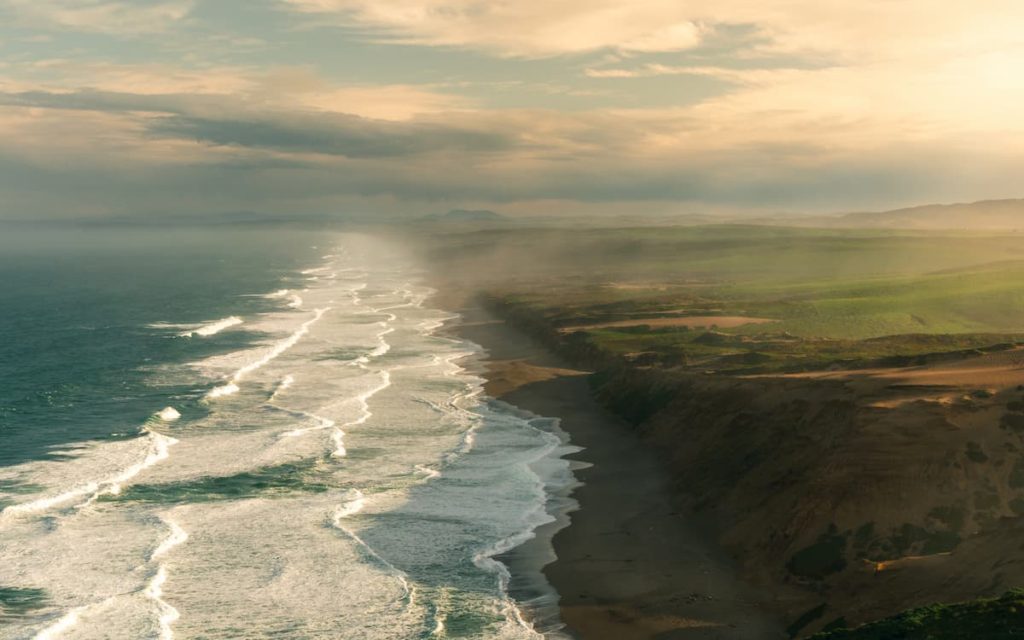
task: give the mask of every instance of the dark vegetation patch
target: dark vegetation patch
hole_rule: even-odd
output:
[[[787,627],[786,631],[790,638],[796,638],[805,627],[823,616],[827,608],[827,604],[824,603],[811,609],[802,614]]]
[[[958,531],[962,530],[966,519],[966,513],[963,508],[956,506],[939,506],[934,508],[929,512],[928,516],[934,519],[952,531]]]
[[[1000,424],[1002,428],[1018,433],[1024,432],[1024,414],[1008,413],[1002,416]]]
[[[953,551],[960,543],[962,539],[958,533],[950,531],[939,531],[931,534],[924,542],[921,548],[921,555],[931,555],[941,553],[947,553]]]
[[[975,508],[980,511],[990,511],[999,507],[1001,503],[1000,497],[997,493],[991,492],[977,491],[974,495],[974,500]]]
[[[823,632],[827,632],[840,630],[844,630],[848,628],[848,624],[845,617],[839,617],[825,625],[822,629]]]
[[[965,454],[970,461],[977,463],[984,463],[988,461],[989,457],[984,452],[980,444],[972,441],[967,443]]]
[[[868,522],[863,524],[854,531],[853,538],[853,548],[859,552],[863,551],[875,537],[875,522]]]
[[[929,519],[935,520],[942,524],[941,528],[924,527],[906,522],[888,535],[875,536],[873,532],[859,536],[854,535],[854,549],[858,558],[862,558],[875,562],[890,561],[909,556],[922,556],[950,552],[963,541],[959,532],[964,524],[965,515],[963,510],[955,507],[938,507],[929,512]]]
[[[1024,497],[1019,496],[1012,499],[1008,504],[1009,508],[1017,515],[1020,516],[1024,515]]]
[[[1008,480],[1009,487],[1015,489],[1024,489],[1024,458],[1018,458],[1015,462],[1010,473]]]
[[[623,368],[600,371],[591,376],[590,383],[603,403],[619,416],[634,425],[639,425],[660,412],[674,399],[679,391],[678,383],[661,375],[657,372],[635,372],[628,374]],[[622,375],[629,375],[632,384],[621,384]]]
[[[846,629],[825,631],[812,636],[812,640],[1013,640],[1024,637],[1024,590],[1014,590],[997,599],[983,599],[971,602],[955,604],[937,604],[907,611],[898,615],[851,630]]]
[[[848,533],[840,534],[835,525],[831,525],[828,531],[822,534],[815,543],[795,553],[788,562],[787,567],[791,573],[802,578],[819,579],[843,570],[847,564],[845,555]]]

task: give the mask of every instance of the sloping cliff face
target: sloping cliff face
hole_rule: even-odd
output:
[[[821,377],[740,377],[641,367],[606,356],[578,337],[565,337],[522,308],[492,303],[491,307],[568,358],[597,370],[591,379],[597,397],[662,451],[673,471],[680,501],[713,522],[720,541],[740,561],[745,577],[762,588],[794,586],[807,597],[779,603],[797,635],[879,619],[911,607],[997,595],[1024,583],[1024,554],[1018,540],[1024,506],[1024,391],[1015,385],[974,388],[970,374],[959,384],[909,384],[897,377],[861,374]]]

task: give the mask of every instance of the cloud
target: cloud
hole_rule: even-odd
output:
[[[0,91],[15,92],[47,91],[57,86],[62,94],[76,91],[150,95],[234,96],[250,103],[287,110],[307,110],[351,114],[373,119],[407,120],[420,115],[476,108],[476,101],[452,92],[450,88],[442,84],[339,84],[328,81],[313,68],[308,66],[208,65],[199,64],[189,67],[167,63],[143,63],[129,64],[62,58],[46,58],[20,64],[0,77]],[[0,62],[0,71],[6,70]]]
[[[259,94],[262,101],[283,103],[292,108],[305,108],[321,111],[352,114],[374,119],[407,120],[419,115],[476,108],[475,101],[448,91],[444,85],[432,84],[353,84],[337,85],[326,80],[311,68],[283,66],[249,73],[255,86],[250,89],[251,94]]]
[[[161,31],[187,17],[193,8],[195,0],[0,0],[0,9],[6,9],[26,23],[80,31],[106,33],[118,35],[136,35]]]
[[[1018,41],[1024,10],[1017,0],[984,0],[940,8],[923,0],[851,3],[846,0],[634,0],[522,0],[503,4],[478,0],[282,0],[246,5],[251,25],[231,12],[243,5],[205,5],[200,12],[184,1],[0,0],[0,6],[26,24],[48,25],[54,42],[33,49],[55,57],[0,61],[0,202],[45,212],[61,200],[80,211],[263,208],[281,211],[362,206],[398,211],[467,203],[528,211],[532,203],[592,210],[673,208],[842,210],[937,200],[1012,196],[1024,151],[1024,125],[1018,115],[1024,100],[1024,45]],[[124,43],[63,33],[69,30],[122,34],[165,33]],[[257,51],[224,44],[253,37],[266,44]],[[181,52],[180,43],[201,38],[210,45]],[[440,47],[443,52],[388,45],[395,43]]]
[[[535,0],[496,3],[483,0],[394,0],[387,2],[368,0],[280,0],[284,6],[299,12],[318,16],[319,20],[332,19],[338,24],[361,27],[385,42],[467,48],[510,56],[533,57],[580,53],[610,48],[626,52],[658,52],[687,50],[700,44],[704,27],[676,2],[620,2],[609,0],[539,2]]]
[[[786,68],[752,69],[733,68],[718,66],[706,66],[684,65],[675,66],[655,63],[649,63],[638,67],[628,68],[588,68],[584,69],[584,75],[590,78],[605,79],[639,78],[688,75],[697,76],[709,76],[740,84],[748,84],[776,76],[783,72],[799,70]]]
[[[990,50],[1019,43],[1019,26],[1024,18],[1024,6],[1017,0],[983,0],[947,3],[938,8],[932,0],[889,0],[885,2],[851,2],[847,0],[630,0],[519,0],[511,3],[485,0],[278,0],[280,6],[315,17],[313,25],[333,24],[363,30],[381,41],[468,49],[505,56],[540,57],[608,50],[630,53],[678,52],[692,49],[725,27],[745,26],[758,34],[755,43],[735,43],[735,54],[744,58],[786,55],[809,61],[849,65],[912,57],[950,57],[962,51]]]
[[[426,210],[466,202],[500,205],[527,211],[531,202],[561,202],[563,207],[608,209],[611,203],[646,211],[678,208],[710,210],[843,209],[912,202],[922,195],[950,191],[976,195],[1006,182],[1020,158],[1009,152],[987,159],[987,175],[964,175],[963,167],[986,156],[963,148],[957,156],[946,146],[925,140],[912,144],[872,136],[869,151],[852,143],[866,128],[859,122],[804,123],[806,136],[793,137],[793,125],[783,114],[765,114],[757,135],[751,135],[744,114],[681,110],[571,113],[542,110],[462,113],[458,126],[443,116],[392,122],[329,113],[266,111],[229,96],[151,95],[83,91],[64,93],[38,91],[0,94],[0,154],[11,168],[0,187],[22,211],[32,204],[31,188],[48,193],[32,206],[49,208],[62,192],[67,206],[86,213],[157,211],[184,205],[193,210],[238,210],[297,211],[359,205],[394,212]]]
[[[295,153],[321,154],[355,158],[397,157],[440,152],[482,153],[506,150],[514,144],[514,140],[499,132],[441,123],[384,121],[337,113],[252,111],[234,99],[211,96],[171,95],[151,95],[87,91],[59,93],[35,91],[18,93],[0,93],[0,104],[22,108],[93,112],[106,115],[121,114],[139,124],[149,137],[191,140],[222,146],[232,146]]]

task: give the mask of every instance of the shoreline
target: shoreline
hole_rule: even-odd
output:
[[[580,640],[682,639],[761,640],[785,637],[778,622],[760,606],[754,592],[740,581],[731,559],[712,542],[708,533],[679,507],[666,466],[653,448],[596,402],[589,388],[587,372],[572,369],[553,354],[477,306],[460,309],[462,317],[449,331],[484,348],[479,360],[488,396],[538,415],[558,419],[560,428],[570,436],[569,444],[582,450],[568,455],[577,482],[552,498],[564,500],[554,522],[539,528],[534,539],[504,556],[513,574],[512,592],[537,593],[516,576],[539,567],[557,595],[564,632]],[[550,620],[538,620],[546,628]]]

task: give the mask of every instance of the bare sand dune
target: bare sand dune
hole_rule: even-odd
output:
[[[817,379],[872,379],[885,382],[890,385],[958,388],[1001,389],[1024,384],[1024,349],[1014,349],[1008,351],[971,357],[957,362],[944,362],[921,366],[898,368],[882,368],[794,373],[785,377]]]

